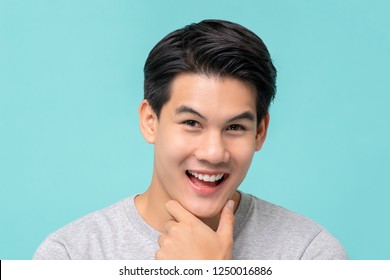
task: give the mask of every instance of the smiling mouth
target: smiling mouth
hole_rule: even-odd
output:
[[[208,174],[197,173],[197,172],[186,170],[186,175],[188,176],[192,183],[199,187],[206,188],[211,188],[215,187],[219,185],[224,181],[226,180],[229,175],[223,173],[210,175]]]

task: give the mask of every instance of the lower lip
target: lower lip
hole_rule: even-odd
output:
[[[218,185],[214,187],[201,187],[196,185],[192,182],[188,176],[187,175],[187,179],[190,185],[195,192],[201,195],[207,196],[211,195],[215,193],[221,189],[223,184],[225,183],[225,180]]]

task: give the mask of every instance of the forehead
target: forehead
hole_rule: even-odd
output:
[[[256,111],[256,92],[254,87],[248,83],[234,78],[226,77],[209,76],[202,74],[182,74],[175,77],[170,88],[170,98],[166,105],[172,109],[185,105],[193,107],[198,110],[201,110],[206,112],[211,111],[219,112],[227,114],[228,112],[235,113],[241,113],[241,111]]]

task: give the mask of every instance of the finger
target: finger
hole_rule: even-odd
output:
[[[234,213],[234,202],[233,200],[229,200],[224,207],[221,212],[221,215],[219,225],[217,230],[217,234],[222,237],[233,241],[234,218],[235,220]]]
[[[168,220],[164,226],[165,232],[167,234],[169,234],[171,232],[172,228],[176,228],[174,227],[178,225],[178,222],[176,220],[172,219],[171,219],[169,220]]]
[[[195,216],[183,207],[179,202],[174,200],[171,200],[166,203],[166,208],[168,212],[177,222],[186,221],[193,219]]]
[[[155,260],[166,260],[168,259],[166,255],[162,250],[158,250],[155,254]]]
[[[167,237],[165,236],[167,235],[161,234],[158,238],[158,240],[157,240],[160,247],[160,249],[163,245],[164,243],[164,239],[165,241]]]

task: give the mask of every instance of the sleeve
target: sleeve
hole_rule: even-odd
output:
[[[62,243],[51,236],[48,236],[44,241],[38,248],[35,253],[33,257],[33,260],[69,260],[71,259],[68,252],[66,248]]]
[[[342,246],[338,240],[333,237],[330,233],[323,229],[314,237],[314,238],[308,246],[300,259],[305,260],[344,260],[348,259],[347,254]]]

